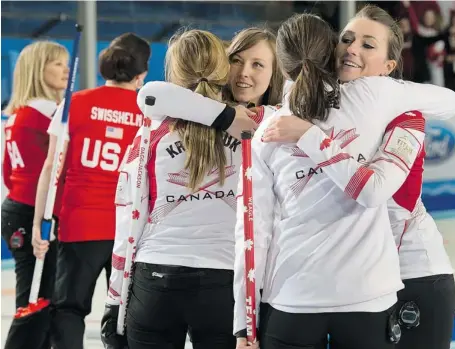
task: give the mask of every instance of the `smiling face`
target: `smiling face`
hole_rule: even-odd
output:
[[[243,51],[238,52],[231,57],[230,62],[231,64],[229,82],[230,86],[234,98],[237,102],[244,103],[252,102],[256,105],[260,104],[263,96],[270,84],[273,72],[274,64],[274,53],[269,43],[264,40],[262,40],[253,46]]]
[[[355,18],[347,25],[341,34],[336,53],[337,59],[337,69],[339,78],[343,82],[350,81],[363,76],[371,76],[386,75],[390,74],[397,64],[395,60],[388,59],[388,55],[390,31],[386,26],[376,21],[365,18]]]

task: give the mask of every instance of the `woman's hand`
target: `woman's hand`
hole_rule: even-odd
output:
[[[241,139],[241,135],[242,131],[253,131],[257,129],[258,125],[252,118],[257,114],[252,111],[241,105],[237,105],[234,109],[235,109],[235,117],[230,127],[226,130],[229,134],[238,139]]]
[[[293,115],[288,115],[277,118],[272,121],[262,136],[262,142],[276,142],[293,143],[297,143],[300,138],[314,125],[310,122],[299,118]]]
[[[236,349],[259,349],[259,342],[257,342],[251,345],[248,345],[247,340],[246,338],[237,338],[237,340]]]
[[[43,259],[49,248],[49,241],[41,239],[41,226],[36,224],[33,225],[32,234],[32,240],[33,252],[36,258],[41,259]]]

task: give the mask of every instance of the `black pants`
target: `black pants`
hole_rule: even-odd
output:
[[[453,275],[436,275],[434,276],[404,280],[405,288],[398,292],[399,306],[408,301],[414,301],[420,309],[420,326],[411,329],[408,329],[402,326],[402,337],[396,349],[449,349],[451,342],[455,311],[455,285]]]
[[[186,336],[188,331],[194,349],[205,349],[209,348],[226,349],[236,349],[236,340],[233,334],[233,272],[227,270],[201,269],[173,266],[164,266],[141,263],[136,263],[133,279],[133,283],[127,312],[126,327],[129,349],[184,349]]]
[[[89,241],[85,242],[60,242],[58,247],[57,268],[52,314],[52,325],[51,329],[53,349],[82,349],[85,329],[85,318],[91,311],[92,300],[97,280],[102,270],[106,269],[107,280],[109,280],[111,269],[111,258],[113,246],[113,241]]]
[[[35,259],[31,242],[34,211],[34,207],[13,201],[8,198],[2,203],[1,214],[1,234],[13,256],[15,263],[16,285],[16,309],[20,307],[26,307],[29,302],[29,298],[35,263]],[[50,320],[49,309],[47,308],[39,312],[25,318],[17,319],[13,319],[6,341],[5,349],[13,349],[30,348],[45,349],[50,348],[49,336],[50,326]],[[50,243],[50,248],[46,255],[41,282],[39,297],[43,297],[51,300],[55,275],[57,239]]]
[[[394,344],[389,341],[387,333],[389,316],[393,313],[394,307],[386,311],[376,313],[368,312],[322,313],[311,313],[299,314],[282,312],[265,303],[261,303],[259,328],[260,338],[260,349],[326,349],[328,340],[326,335],[330,334],[330,349],[385,349],[394,348]]]

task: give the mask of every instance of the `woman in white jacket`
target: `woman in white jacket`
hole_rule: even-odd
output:
[[[170,104],[169,98],[156,92],[156,102],[152,122],[149,156],[144,174],[148,184],[143,193],[142,210],[131,212],[131,204],[138,164],[140,136],[136,138],[126,165],[120,174],[116,198],[117,212],[117,223],[115,243],[113,251],[113,269],[102,331],[106,344],[120,347],[126,343],[105,328],[116,321],[114,307],[118,306],[124,277],[125,252],[131,218],[140,220],[141,227],[134,258],[134,269],[126,321],[126,335],[129,348],[184,348],[187,331],[195,348],[206,348],[211,345],[221,348],[232,348],[236,345],[233,333],[233,295],[232,291],[234,256],[234,235],[237,181],[241,158],[240,141],[227,133],[193,122],[165,117],[159,111],[163,104]],[[192,30],[175,35],[171,40],[166,59],[166,76],[168,81],[187,88],[214,101],[221,100],[221,93],[229,74],[229,64],[222,42],[214,35],[205,31]],[[144,97],[151,92],[146,85],[138,94],[138,104],[145,112]],[[259,112],[255,117],[257,122],[261,121],[263,113]],[[185,105],[185,95],[176,103]],[[117,337],[117,343],[112,343],[108,337]],[[225,107],[216,109],[215,115]]]
[[[423,146],[404,183],[387,202],[392,229],[399,255],[401,275],[405,288],[398,292],[397,316],[402,326],[402,337],[396,348],[403,349],[449,349],[451,340],[455,307],[455,286],[452,267],[444,246],[442,237],[433,219],[426,211],[421,199],[425,150]],[[399,63],[402,48],[398,25],[387,12],[377,7],[369,5],[360,10],[342,31],[337,48],[337,58],[338,76],[342,82],[348,82],[364,76],[386,75],[401,78],[401,64],[391,71],[384,70],[387,55]],[[296,142],[302,134],[301,128],[305,128],[305,122],[297,117],[290,116],[277,119],[264,134],[264,142]]]
[[[367,328],[367,332],[376,331],[377,335],[368,340],[363,338],[359,341],[363,345],[369,345],[370,341],[376,342],[371,347],[384,345],[382,347],[391,345],[385,337],[387,336],[380,337],[380,333],[385,333],[387,325],[386,322],[391,311],[390,307],[396,302],[396,291],[403,287],[399,279],[398,260],[396,260],[396,253],[393,252],[393,242],[392,235],[390,231],[390,226],[384,223],[388,223],[388,219],[383,217],[384,214],[382,202],[393,195],[404,181],[408,173],[400,169],[397,171],[397,166],[390,161],[390,167],[387,168],[388,160],[383,164],[386,168],[386,173],[391,170],[394,175],[388,180],[386,187],[381,175],[384,168],[378,164],[376,171],[368,172],[371,180],[359,183],[364,183],[363,190],[357,185],[355,180],[349,187],[348,193],[363,205],[375,207],[380,204],[380,208],[374,209],[375,214],[368,218],[373,212],[371,211],[367,214],[359,207],[354,205],[355,209],[363,212],[358,218],[354,212],[355,217],[353,220],[353,214],[349,214],[349,211],[343,210],[339,213],[343,213],[336,221],[337,225],[342,224],[345,220],[350,227],[353,222],[357,222],[356,227],[349,230],[356,230],[358,233],[350,232],[343,232],[343,229],[333,227],[333,235],[337,230],[340,236],[346,237],[347,241],[351,241],[355,245],[359,237],[352,239],[363,230],[366,235],[359,235],[364,237],[361,241],[375,247],[384,246],[380,254],[370,251],[369,258],[359,262],[353,261],[350,266],[348,262],[344,265],[330,262],[330,258],[324,264],[325,268],[319,269],[319,274],[330,265],[342,267],[345,271],[353,274],[354,280],[346,274],[346,278],[340,278],[341,273],[335,269],[332,270],[333,273],[332,282],[341,283],[332,289],[319,289],[316,294],[322,295],[326,294],[328,302],[331,298],[333,304],[327,308],[324,308],[328,305],[321,304],[321,309],[316,309],[316,313],[325,309],[330,312],[331,310],[338,314],[332,316],[340,319],[338,322],[338,327],[329,331],[324,324],[317,321],[309,321],[315,326],[322,325],[322,328],[306,331],[304,333],[297,331],[292,332],[301,335],[310,333],[318,336],[319,345],[323,346],[326,339],[326,333],[331,332],[335,344],[340,343],[340,347],[348,345],[349,338],[353,337],[352,333],[346,331],[340,327],[343,322],[343,310],[357,314],[356,309],[363,313],[379,313],[372,317],[373,322],[369,322],[357,317],[358,324]],[[454,108],[454,95],[452,91],[431,86],[420,85],[396,81],[386,78],[370,78],[361,80],[346,85],[341,88],[342,95],[341,102],[341,109],[338,111],[332,109],[331,112],[341,112],[345,108],[347,109],[343,112],[344,118],[339,118],[348,121],[351,119],[346,119],[346,113],[356,120],[355,128],[366,127],[369,133],[369,139],[360,140],[356,132],[340,133],[329,133],[333,139],[329,139],[324,143],[322,138],[317,153],[310,152],[308,148],[306,152],[300,153],[298,149],[292,147],[288,150],[292,151],[293,157],[302,158],[302,160],[308,161],[309,154],[315,157],[319,154],[330,155],[320,149],[330,148],[330,145],[340,141],[342,146],[346,147],[351,143],[357,147],[353,148],[346,148],[358,153],[355,160],[363,159],[367,161],[372,160],[375,155],[374,150],[379,148],[381,144],[382,135],[386,130],[389,135],[393,134],[399,125],[399,120],[409,118],[411,115],[404,114],[405,111],[414,108],[419,108],[426,116],[431,117],[442,118],[452,116]],[[256,243],[257,255],[257,260],[256,281],[258,286],[264,280],[264,296],[263,301],[269,303],[273,306],[275,301],[289,303],[285,308],[290,309],[296,307],[295,302],[299,302],[302,310],[308,311],[304,304],[305,294],[309,292],[308,296],[313,295],[307,300],[315,307],[314,293],[310,291],[318,284],[312,281],[308,276],[303,279],[300,284],[293,284],[292,279],[295,276],[298,280],[299,271],[293,276],[292,268],[283,268],[290,274],[285,278],[278,277],[282,281],[276,280],[281,285],[279,289],[275,288],[274,283],[270,281],[275,279],[277,274],[270,280],[264,278],[265,260],[265,253],[270,250],[270,245],[275,246],[277,242],[273,243],[270,239],[274,236],[278,239],[281,233],[279,229],[273,230],[273,212],[269,210],[273,205],[274,199],[270,195],[270,188],[279,188],[278,183],[271,182],[267,183],[264,182],[268,175],[266,176],[260,172],[256,174],[254,178],[259,178],[263,179],[260,183],[255,185],[255,198],[257,194],[261,203],[260,207],[255,207],[255,222],[258,222],[256,232],[258,234]],[[294,25],[300,30],[288,30],[289,39],[297,33],[316,32],[320,34],[317,47],[311,47],[316,52],[323,49],[325,43],[329,51],[330,45],[334,44],[327,32],[327,23],[321,24],[322,20],[315,21],[314,17],[310,16],[304,16],[298,20],[294,18],[294,22],[286,23],[291,26]],[[236,311],[234,331],[241,331],[245,326],[243,285],[244,285],[243,274],[243,237],[241,237],[241,223],[242,219],[239,219],[239,225],[237,229],[239,233],[239,246],[236,271],[237,270],[238,280],[235,285],[236,295]],[[319,175],[322,170],[316,166],[308,166],[308,168],[295,168],[295,170],[289,169],[291,173],[295,172],[294,175],[296,182],[292,186],[293,193],[297,194],[303,190],[307,190],[318,183]],[[349,184],[352,173],[352,169],[357,170],[360,165],[355,165],[348,157],[338,165],[332,167],[335,169],[340,168],[339,166],[348,164],[352,166],[351,171],[334,171],[337,173],[344,173],[344,177],[335,181],[336,185],[340,186]],[[419,140],[418,143],[422,143],[423,130],[422,125],[423,120],[418,111],[413,114],[419,120],[420,126],[415,127],[409,131]],[[280,258],[280,254],[276,254],[276,248],[272,248],[275,252],[269,255],[270,277],[282,269],[275,269],[277,261]],[[266,156],[271,153],[260,143],[260,135],[253,140],[253,144],[259,146],[260,151],[254,147],[253,155]],[[337,243],[333,247],[340,249],[339,253],[327,256],[323,252],[324,257],[331,257],[334,260],[338,258],[347,258],[346,250],[341,251],[342,243],[343,239],[334,241]],[[293,208],[305,207],[306,203],[311,202],[317,202],[317,200],[311,200],[305,195],[306,200],[299,205],[291,204],[284,209],[281,214],[288,215]],[[355,280],[362,280],[362,279],[374,281],[376,279],[378,283],[373,283],[367,286],[372,288],[369,295],[364,295],[367,291],[366,284],[360,287],[355,285]],[[328,213],[330,212],[335,214],[343,206],[341,201],[335,200],[339,206],[336,211],[334,207],[324,209],[325,218],[330,221],[331,217]],[[375,265],[376,272],[369,270],[368,276],[364,275],[365,270],[357,268],[359,264],[364,266],[371,265]],[[305,142],[304,146],[314,146],[319,143],[314,140],[319,136],[316,129],[312,132],[316,132],[313,136],[315,137],[312,142]],[[388,286],[390,291],[379,298],[375,298],[374,294],[380,292],[380,288],[386,289]],[[364,297],[370,300],[350,306],[343,306],[342,302],[361,302]],[[318,229],[317,226],[302,227],[301,231],[310,233],[314,229]],[[390,60],[386,62],[392,64],[384,67],[391,72],[397,63]],[[354,247],[350,253],[358,259],[361,260],[363,254],[356,254]],[[253,169],[261,171],[273,164],[267,162],[265,167],[258,166]],[[397,97],[397,103],[384,104],[383,101],[388,101],[392,100],[392,96]],[[387,280],[379,282],[381,275],[381,269],[387,276]],[[333,74],[330,71],[330,64],[326,68],[318,67],[321,71],[325,71],[329,74]],[[336,103],[336,95],[330,93],[325,97],[330,97],[329,99]],[[280,170],[277,174],[286,172],[284,163],[279,165]],[[288,60],[288,63],[294,64],[294,70],[298,68],[298,61]],[[310,248],[313,254],[318,250],[316,246],[318,241],[313,239],[316,245]],[[337,90],[337,85],[333,81],[337,79],[333,77],[332,84],[332,92]],[[261,332],[263,336],[267,334],[267,324],[260,324],[265,329]],[[298,38],[298,42],[307,42],[311,38],[305,37],[303,38]],[[332,166],[324,167],[324,171],[328,175],[333,172],[329,171]],[[293,259],[291,254],[286,257],[286,253],[282,252],[281,258]],[[392,121],[398,117],[397,121],[388,129],[386,125]],[[351,323],[348,327],[361,333],[366,331],[360,331]],[[282,197],[279,193],[278,201],[282,204],[287,196]],[[311,186],[307,186],[307,181],[312,182],[308,179],[313,178],[312,180],[317,182]],[[409,166],[413,163],[415,158],[406,158]],[[303,216],[307,216],[300,212],[298,222],[304,221]],[[316,212],[312,212],[311,216],[314,223],[317,216]],[[324,181],[322,187],[330,186],[331,181]],[[315,93],[311,96],[324,96],[323,90],[319,94]],[[369,117],[357,118],[363,115],[367,110]],[[382,150],[379,157],[386,157],[390,155],[385,154]],[[374,321],[384,321],[383,325],[378,324],[374,325]],[[317,77],[309,80],[313,83],[318,82]],[[369,124],[362,126],[362,120],[367,120]],[[267,125],[261,127],[258,131],[262,133]],[[346,287],[344,296],[340,295],[341,290]],[[305,253],[300,253],[300,260],[302,257],[305,261]],[[271,205],[267,205],[267,198],[271,198]],[[257,159],[259,164],[266,159],[263,158]],[[294,163],[289,161],[288,166],[292,167]],[[290,294],[285,293],[281,294],[286,288]],[[309,27],[302,28],[298,27],[304,24]],[[263,346],[272,345],[274,344],[261,343]],[[317,61],[314,55],[306,58],[311,58]],[[377,134],[372,131],[378,132],[378,128],[383,131]],[[335,294],[341,297],[337,302]],[[281,114],[291,111],[284,109]],[[296,240],[289,239],[293,241],[293,246],[295,246]],[[271,232],[270,228],[274,231],[273,235],[269,235]],[[351,205],[348,200],[344,205]],[[279,323],[287,324],[286,320],[283,322],[279,321]],[[414,150],[410,154],[418,154]],[[328,281],[324,277],[323,284]],[[326,57],[322,54],[316,57]],[[309,319],[314,319],[314,316],[309,316]],[[315,26],[320,30],[314,31]],[[329,192],[336,189],[331,187]],[[292,47],[299,48],[299,44]],[[311,65],[313,61],[306,61]],[[341,304],[337,305],[334,304],[341,301]],[[312,194],[317,196],[317,191]],[[283,222],[283,216],[279,218]],[[301,79],[300,82],[304,81],[307,79]],[[418,147],[417,142],[413,145]],[[331,58],[329,53],[327,59]],[[311,313],[315,312],[314,307]],[[334,176],[329,176],[332,180]],[[346,100],[347,104],[342,102]],[[329,203],[326,199],[323,201]],[[315,276],[324,276],[315,274]],[[319,253],[323,253],[322,249]],[[277,305],[283,309],[284,307]],[[360,149],[358,144],[361,144]],[[289,224],[293,223],[290,220]],[[275,333],[275,336],[280,334]],[[395,132],[402,132],[400,130]],[[350,122],[354,121],[353,118]],[[304,223],[298,223],[299,225]],[[370,328],[367,326],[373,326]],[[381,241],[378,240],[380,237]]]

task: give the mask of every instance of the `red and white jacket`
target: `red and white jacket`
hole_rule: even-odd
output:
[[[219,170],[215,169],[207,175],[199,189],[193,193],[187,188],[189,177],[185,168],[186,154],[178,132],[170,132],[170,126],[177,120],[164,116],[187,117],[194,115],[197,121],[202,121],[210,125],[225,105],[220,103],[211,104],[212,100],[208,99],[175,85],[163,83],[159,84],[149,83],[138,94],[138,103],[144,112],[143,96],[152,95],[156,97],[156,108],[152,117],[152,130],[150,140],[149,156],[146,168],[146,183],[142,196],[141,213],[139,217],[140,232],[135,257],[136,262],[185,266],[199,268],[208,268],[234,270],[234,231],[236,220],[236,193],[241,164],[241,142],[224,132],[224,140],[227,163],[224,170],[226,175],[224,185],[219,184]],[[112,271],[107,301],[111,304],[119,304],[124,274],[125,259],[132,214],[132,199],[135,189],[135,179],[137,175],[140,136],[136,136],[130,155],[120,174],[115,201],[116,205],[116,232],[112,260]],[[260,107],[255,120],[259,123],[274,113],[277,109],[270,107]],[[194,97],[208,101],[209,108],[200,114],[200,104],[183,102]],[[210,117],[204,117],[207,111],[211,113]],[[216,105],[215,109],[210,109],[210,105]],[[166,97],[167,105],[163,101]]]
[[[270,304],[278,310],[294,313],[365,311],[373,312],[385,310],[396,302],[396,292],[402,288],[398,255],[390,223],[387,202],[403,184],[423,146],[425,117],[446,119],[455,115],[455,92],[440,87],[399,81],[385,77],[367,77],[341,85],[341,109],[331,109],[327,122],[319,122],[307,131],[296,144],[262,143],[261,136],[272,120],[291,113],[286,104],[272,117],[261,124],[252,141],[255,263],[256,301],[260,302],[259,285],[263,287],[262,301]],[[246,327],[245,279],[244,260],[243,209],[239,201],[236,231],[236,252],[234,290],[235,301],[234,333]]]
[[[392,229],[399,255],[401,276],[402,280],[444,274],[453,274],[453,269],[450,260],[444,246],[443,238],[436,224],[433,219],[427,211],[421,199],[424,165],[425,152],[424,147],[418,155],[404,183],[388,202],[388,209]]]
[[[53,101],[42,99],[33,99],[23,106],[14,111],[14,114],[9,117],[5,126],[5,152],[3,160],[3,176],[4,182],[9,191],[7,197],[17,202],[32,206],[35,206],[36,191],[40,174],[47,155],[49,143],[49,137],[47,130],[58,105]],[[60,209],[61,189],[57,193],[56,202],[54,208],[54,214],[58,215]]]

